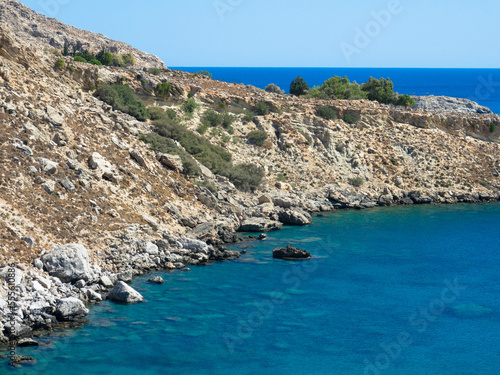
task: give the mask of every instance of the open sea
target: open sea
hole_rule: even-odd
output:
[[[41,344],[38,348],[17,348],[18,354],[33,356],[39,362],[34,366],[24,366],[20,369],[9,368],[6,358],[0,359],[0,374],[56,375],[73,373],[91,375],[103,374],[248,375],[469,375],[500,374],[500,230],[500,204],[378,208],[362,211],[341,211],[315,218],[312,225],[304,227],[286,227],[283,231],[269,233],[269,240],[236,244],[231,249],[249,251],[240,260],[192,268],[191,272],[157,272],[167,281],[162,285],[147,284],[148,274],[133,281],[132,286],[143,294],[147,302],[130,306],[106,302],[91,308],[90,323],[81,329],[53,333],[39,340]],[[272,249],[289,243],[310,251],[315,257],[311,260],[295,262],[272,259]]]
[[[230,82],[251,85],[264,89],[269,83],[274,83],[287,92],[289,91],[290,84],[298,74],[304,78],[310,87],[320,85],[326,80],[336,75],[341,76],[346,76],[352,81],[354,80],[360,84],[369,80],[370,76],[377,78],[383,77],[391,79],[395,86],[395,91],[401,94],[418,95],[441,95],[469,99],[489,108],[495,113],[500,114],[500,69],[437,69],[403,68],[249,68],[193,67],[172,67],[172,69],[179,69],[184,71],[195,72],[202,70],[206,70],[212,73],[214,79]]]

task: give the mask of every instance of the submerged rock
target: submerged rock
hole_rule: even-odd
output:
[[[451,312],[458,317],[465,318],[473,318],[480,317],[491,314],[494,311],[490,308],[486,307],[472,303],[467,304],[463,304],[454,306],[451,307]]]
[[[273,250],[273,258],[288,260],[295,259],[308,259],[312,257],[310,253],[305,250],[294,247],[294,246],[289,245],[281,248],[277,248]]]
[[[165,282],[163,278],[159,276],[155,276],[157,277],[150,278],[148,281],[148,282],[158,284],[163,284]]]
[[[145,301],[142,295],[131,287],[122,281],[119,281],[111,291],[108,296],[108,299],[112,301],[121,303],[132,304]]]

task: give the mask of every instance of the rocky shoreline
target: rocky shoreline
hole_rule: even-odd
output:
[[[22,340],[31,339],[57,328],[66,327],[74,328],[86,323],[87,307],[102,302],[117,284],[130,283],[134,277],[158,270],[182,270],[189,266],[206,264],[208,262],[235,259],[240,258],[240,253],[228,250],[222,244],[227,237],[227,232],[210,241],[219,245],[210,245],[203,241],[191,238],[180,238],[165,232],[161,238],[150,242],[134,237],[136,228],[130,227],[121,239],[122,251],[120,257],[115,259],[115,263],[122,271],[115,273],[103,270],[99,266],[90,264],[87,250],[83,245],[73,244],[56,246],[51,252],[47,252],[30,267],[18,267],[13,264],[0,270],[1,290],[12,293],[12,297],[6,301],[0,299],[0,344],[18,343]],[[262,232],[281,229],[282,225],[306,225],[312,222],[313,213],[322,213],[333,212],[344,209],[363,209],[377,207],[431,204],[488,203],[500,201],[500,197],[476,193],[467,195],[448,192],[442,194],[430,195],[416,191],[405,193],[401,196],[394,196],[390,193],[381,195],[377,200],[361,194],[346,191],[341,193],[332,191],[322,200],[294,201],[293,196],[274,198],[260,196],[261,204],[254,209],[269,210],[269,204],[274,204],[275,210],[267,217],[254,217],[242,222],[240,231]],[[236,232],[231,239],[238,240]],[[125,303],[138,302],[124,300]],[[302,207],[309,207],[308,212]],[[280,218],[287,218],[280,223]]]

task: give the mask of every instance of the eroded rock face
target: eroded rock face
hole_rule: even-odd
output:
[[[310,253],[305,250],[294,247],[294,246],[289,245],[281,248],[277,248],[273,250],[273,258],[288,260],[301,259],[308,259],[312,257]]]
[[[456,98],[444,96],[434,96],[414,96],[413,98],[416,104],[412,109],[418,109],[430,111],[445,111],[463,113],[491,114],[493,112],[488,108],[480,105],[470,100],[461,98]]]
[[[279,213],[279,218],[280,222],[286,225],[304,226],[312,223],[312,218],[310,214],[300,209],[287,209]]]
[[[90,267],[88,251],[83,245],[75,244],[69,244],[67,245],[61,245],[54,247],[53,251],[42,256],[42,260],[45,270],[52,276],[58,277],[62,282],[75,282],[81,279],[87,281],[93,279],[93,274]]]
[[[130,304],[138,303],[145,301],[142,295],[131,287],[122,281],[119,281],[111,291],[108,296],[108,299],[115,302]]]

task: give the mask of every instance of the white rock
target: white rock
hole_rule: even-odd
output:
[[[131,304],[145,301],[142,295],[131,287],[122,281],[119,281],[111,291],[108,296],[109,300],[117,302]]]
[[[89,312],[85,307],[82,301],[73,297],[69,297],[71,298],[67,298],[57,301],[55,315],[59,321],[60,320],[64,321],[71,320],[77,318],[85,317]]]
[[[74,282],[80,279],[87,281],[93,279],[93,274],[90,268],[88,251],[83,245],[77,244],[70,244],[66,245],[55,246],[53,252],[42,255],[42,260],[45,268],[51,276],[55,276],[64,282]]]

